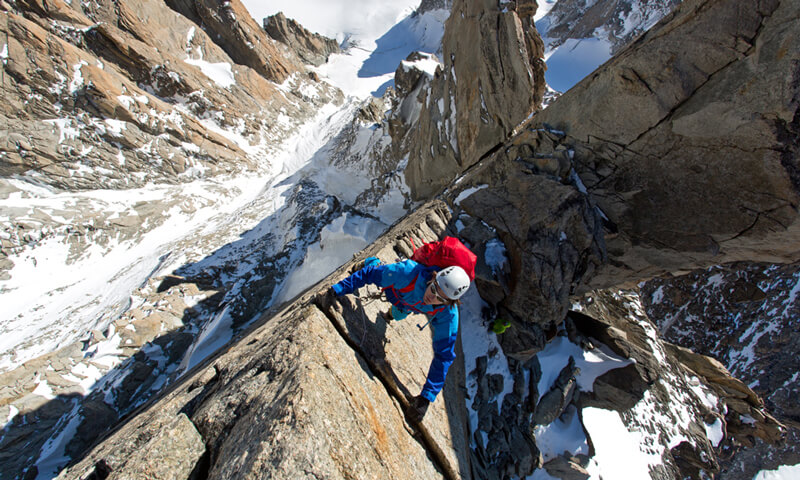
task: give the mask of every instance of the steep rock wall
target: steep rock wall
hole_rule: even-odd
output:
[[[588,284],[599,287],[635,281],[665,272],[742,260],[789,262],[797,260],[798,151],[797,130],[798,122],[797,23],[784,21],[798,15],[798,6],[793,2],[765,1],[750,9],[728,1],[684,2],[670,16],[576,86],[534,120],[530,128],[552,127],[567,133],[564,143],[573,149],[573,168],[606,220],[609,261]]]
[[[485,219],[506,241],[512,262],[501,304],[529,322],[547,326],[562,321],[570,295],[589,289],[631,284],[661,273],[744,259],[790,262],[798,256],[797,135],[798,103],[796,22],[782,22],[797,15],[797,5],[787,2],[768,2],[763,9],[744,9],[733,1],[686,1],[673,14],[538,115],[496,153],[471,170],[456,190],[483,187],[461,203],[471,215]],[[531,290],[539,292],[539,301],[522,304],[515,299]],[[525,252],[534,252],[534,258],[525,263]]]

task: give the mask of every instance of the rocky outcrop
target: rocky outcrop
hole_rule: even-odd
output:
[[[488,161],[472,169],[452,195],[468,215],[481,219],[508,248],[509,270],[499,282],[501,289],[493,288],[502,315],[520,320],[521,327],[516,338],[503,337],[506,353],[518,352],[523,362],[545,344],[545,332],[562,321],[567,312],[568,298],[605,260],[605,245],[602,224],[590,199],[571,184],[568,152],[558,134],[541,130],[512,140]],[[461,234],[475,245],[472,236],[482,234],[467,230]],[[518,138],[525,138],[525,143],[518,142]]]
[[[133,188],[148,181],[173,183],[195,179],[198,175],[215,175],[256,168],[252,157],[230,135],[213,132],[204,125],[212,117],[219,123],[218,132],[238,124],[242,136],[257,144],[286,135],[264,126],[275,121],[281,108],[294,110],[300,119],[312,113],[302,102],[292,102],[256,72],[256,63],[235,65],[215,42],[186,18],[167,14],[163,5],[150,2],[121,3],[112,22],[107,12],[81,11],[80,7],[58,3],[42,11],[51,16],[37,16],[38,9],[4,13],[2,37],[8,38],[8,58],[4,63],[4,100],[2,113],[9,141],[2,146],[1,175],[27,175],[60,189]],[[320,93],[329,98],[333,91],[323,86]],[[278,80],[283,81],[292,72],[286,70]],[[169,32],[172,38],[164,40],[160,32]],[[254,95],[239,94],[245,89]]]
[[[452,8],[453,0],[421,0],[420,4],[415,11],[415,14],[422,14],[433,10],[437,10],[442,9],[449,10]]]
[[[579,300],[580,312],[570,312],[579,332],[600,342],[626,358],[635,361],[625,368],[612,370],[597,379],[592,392],[581,396],[580,403],[584,406],[600,406],[630,412],[641,411],[644,397],[653,402],[655,410],[674,418],[674,422],[655,426],[665,436],[672,427],[687,432],[689,436],[697,436],[698,432],[709,431],[712,424],[722,424],[722,437],[698,442],[684,442],[669,449],[672,465],[681,471],[681,476],[698,476],[700,471],[718,472],[720,460],[739,450],[743,444],[751,446],[755,438],[773,444],[780,442],[785,432],[785,426],[774,418],[765,408],[762,400],[742,382],[736,379],[720,364],[712,358],[694,353],[658,339],[655,327],[647,317],[635,293],[622,291],[595,291]],[[692,423],[686,424],[674,407],[668,407],[670,399],[678,405],[691,405],[696,414]],[[632,414],[632,422],[641,422],[643,417]],[[700,392],[700,386],[707,391],[701,395],[692,395]]]
[[[501,6],[491,1],[469,2],[456,0],[453,4],[445,29],[443,44],[443,64],[437,74],[399,100],[391,134],[400,158],[408,154],[409,162],[406,171],[407,182],[415,199],[427,198],[440,190],[492,148],[512,133],[514,128],[540,106],[545,86],[542,42],[532,23],[537,3],[525,1]],[[418,113],[412,117],[404,113],[410,110]]]
[[[310,32],[292,19],[288,19],[283,13],[279,13],[264,19],[262,25],[271,38],[286,45],[301,59],[306,63],[318,66],[326,62],[331,54],[340,53],[340,47],[336,41],[318,34]]]

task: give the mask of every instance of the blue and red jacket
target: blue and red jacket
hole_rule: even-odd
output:
[[[410,259],[395,264],[367,266],[334,285],[332,287],[337,296],[348,294],[367,284],[373,284],[382,288],[390,302],[402,311],[425,314],[429,317],[433,332],[433,345],[434,355],[421,395],[433,402],[436,396],[443,388],[447,372],[455,357],[455,349],[458,327],[458,310],[456,306],[438,305],[428,305],[423,303],[423,298],[429,282],[440,268],[425,266]]]

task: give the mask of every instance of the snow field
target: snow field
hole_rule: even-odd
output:
[[[760,471],[752,480],[795,480],[800,477],[800,464],[791,466],[783,465],[776,470]]]
[[[354,253],[369,245],[386,229],[387,225],[367,218],[347,214],[343,214],[323,229],[320,242],[310,246],[303,262],[299,267],[291,272],[285,281],[280,293],[276,299],[277,304],[291,299],[332,272],[351,258]]]
[[[653,455],[642,452],[641,448],[643,437],[636,432],[630,432],[623,423],[618,412],[605,410],[591,407],[583,408],[583,417],[584,425],[590,433],[595,449],[595,454],[590,463],[588,470],[592,479],[608,478],[615,479],[643,479],[650,478],[649,471],[650,465],[661,464],[661,455]]]
[[[203,55],[201,47],[197,47],[196,51],[199,57],[198,59],[188,58],[183,61],[186,63],[198,67],[202,73],[217,85],[222,88],[228,88],[237,82],[235,77],[231,64],[226,62],[212,63],[203,60]]]

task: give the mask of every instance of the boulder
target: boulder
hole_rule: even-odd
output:
[[[512,149],[508,153],[504,150],[497,160],[475,168],[451,195],[459,200],[459,205],[465,213],[489,225],[507,248],[509,271],[507,283],[508,292],[499,304],[513,319],[540,326],[539,341],[505,350],[507,354],[531,355],[544,346],[544,332],[563,320],[567,310],[568,297],[604,262],[605,251],[602,224],[590,200],[574,188],[549,175],[532,173],[527,164],[517,160]]]
[[[564,366],[548,392],[542,395],[538,402],[534,413],[533,424],[538,425],[548,425],[562,414],[571,400],[576,386],[576,377],[580,372],[580,368],[576,367],[574,358],[570,356],[567,365]]]
[[[586,480],[590,478],[589,472],[580,463],[577,458],[567,458],[561,455],[545,463],[543,467],[550,476],[563,480]]]
[[[408,96],[411,92],[415,90],[421,77],[425,75],[430,78],[433,78],[433,73],[420,67],[420,62],[430,63],[441,65],[439,59],[433,54],[418,52],[412,52],[400,64],[395,71],[394,84],[396,94],[402,97]]]
[[[98,461],[90,472],[94,472],[99,477],[113,472],[113,478],[124,479],[148,478],[153,479],[162,479],[189,478],[205,451],[205,446],[202,438],[195,427],[185,414],[181,413],[175,417],[173,422],[164,426],[162,430],[139,449],[134,452],[124,464],[113,469],[104,461]]]

